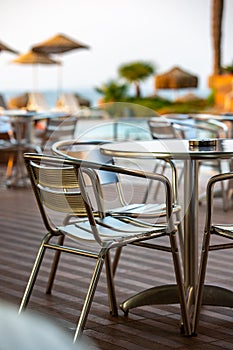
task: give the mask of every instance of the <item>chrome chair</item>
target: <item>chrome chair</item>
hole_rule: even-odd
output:
[[[23,186],[27,185],[27,176],[24,164],[23,153],[26,152],[34,152],[41,153],[41,148],[35,144],[30,143],[28,140],[28,119],[20,116],[16,116],[13,118],[8,118],[9,128],[5,142],[6,150],[9,155],[7,164],[6,177],[6,183],[7,187],[14,187]]]
[[[153,118],[152,118],[147,121],[149,129],[150,132],[153,139],[161,139],[159,140],[168,139],[185,138],[184,135],[184,131],[182,126],[172,121],[168,120],[167,120],[163,117],[155,117]],[[163,175],[168,166],[167,162],[165,162],[161,160],[157,160],[156,164],[155,165],[154,172],[158,171],[159,166],[162,166],[161,172]],[[183,166],[181,166],[180,173],[178,181],[178,185],[181,182],[183,174]],[[155,193],[155,197],[157,195],[159,188],[157,185],[157,189]]]
[[[166,132],[164,131],[160,134],[162,134],[161,138],[166,138],[166,133],[168,138],[180,137],[185,139],[196,138],[227,138],[229,131],[227,127],[224,123],[214,119],[212,115],[196,114],[188,114],[185,119],[185,115],[177,116],[177,120],[176,115],[166,116],[171,118],[167,121]],[[226,164],[226,161],[217,159],[215,160],[207,160],[199,162],[199,166],[207,166],[217,170],[218,173],[224,173],[224,161]],[[221,184],[221,194],[223,205],[224,210],[227,211],[227,201],[229,189],[224,187],[224,184]],[[205,194],[201,194],[199,198],[199,205],[205,200]],[[157,138],[159,138],[159,131],[157,131]],[[180,175],[179,181],[180,183],[181,177]]]
[[[6,168],[5,177],[7,182],[10,178],[12,174],[12,170],[14,162],[15,154],[17,151],[17,147],[11,144],[11,142],[5,138],[5,134],[3,139],[0,134],[0,153],[2,153],[1,157],[1,161],[2,163],[6,163]]]
[[[7,165],[6,173],[5,174],[6,178],[10,177],[12,170],[14,159],[14,153],[16,150],[15,148],[10,141],[11,127],[9,122],[9,118],[5,116],[0,116],[0,151],[2,154],[1,159],[3,163],[4,161]],[[1,106],[1,101],[2,95],[0,95],[0,108]],[[4,100],[2,100],[3,104]]]
[[[110,250],[116,248],[135,243],[138,248],[139,246],[162,250],[172,253],[173,262],[181,310],[181,315],[186,335],[190,334],[190,322],[187,310],[178,245],[176,238],[176,228],[173,221],[172,187],[168,179],[162,175],[130,170],[124,168],[80,160],[71,160],[50,156],[34,154],[25,154],[25,162],[35,195],[47,232],[42,240],[19,310],[19,312],[25,309],[29,301],[46,249],[53,250],[60,253],[64,252],[96,259],[96,263],[79,319],[75,333],[74,342],[80,337],[84,328],[104,262],[106,267],[110,312],[116,316],[118,312],[111,266]],[[131,181],[142,178],[148,178],[155,181],[160,181],[163,185],[166,198],[166,220],[163,224],[143,226],[131,218],[115,218],[105,215],[103,199],[101,192],[100,180],[97,171],[104,171],[129,176]],[[48,283],[47,293],[51,293],[59,258],[53,264]],[[164,237],[169,238],[166,246],[154,243],[154,239]],[[67,217],[76,215],[72,223]],[[65,237],[67,241],[71,238],[70,243],[64,245]],[[64,214],[64,223],[60,220]],[[90,196],[90,189],[94,197]]]
[[[179,125],[172,121],[166,119],[162,117],[158,118],[152,118],[147,121],[150,132],[153,139],[169,139],[180,138],[184,138],[184,135],[183,130]]]
[[[204,138],[214,138],[218,139],[223,138],[228,138],[228,133],[229,131],[227,127],[224,123],[214,119],[210,115],[196,114],[189,114],[189,121],[191,120],[195,121],[191,125],[183,123],[184,131],[185,138],[188,138],[188,134],[191,129],[191,133],[194,133],[195,137]],[[222,160],[218,159],[214,160],[207,160],[199,162],[201,167],[206,166],[210,167],[214,170],[216,169],[217,173],[223,173],[229,170],[229,160]],[[222,197],[223,209],[227,212],[228,204],[228,188],[225,188],[224,184],[225,183],[221,182],[221,189],[220,196]],[[205,199],[205,193],[200,195],[199,200],[200,205]],[[228,169],[226,171],[226,165]]]
[[[49,151],[51,149],[51,145],[56,141],[74,137],[78,120],[77,117],[73,116],[64,116],[66,117],[48,118],[46,121],[46,125],[45,129],[41,134],[37,135],[37,137],[40,141],[41,146],[43,150]]]
[[[197,332],[203,298],[204,285],[206,274],[207,267],[208,257],[210,251],[224,250],[226,249],[233,248],[233,224],[216,224],[214,221],[214,189],[216,185],[223,182],[228,181],[233,179],[233,172],[229,173],[219,174],[211,177],[208,182],[207,186],[206,195],[207,207],[206,212],[206,216],[200,262],[199,276],[198,281],[195,306],[193,316],[193,333],[196,334]],[[231,299],[228,293],[224,293],[226,294],[221,296],[221,305],[230,307],[229,300],[233,308],[233,299],[231,295]],[[214,236],[222,237],[222,239],[214,242]],[[218,298],[217,290],[215,297]]]

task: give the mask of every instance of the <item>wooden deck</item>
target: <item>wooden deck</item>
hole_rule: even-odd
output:
[[[197,337],[187,338],[181,335],[179,331],[179,305],[153,306],[148,306],[132,309],[127,317],[120,311],[117,319],[109,314],[104,274],[97,289],[84,334],[84,339],[90,339],[94,344],[90,345],[90,349],[132,350],[159,349],[177,349],[181,350],[192,349],[203,349],[207,350],[224,349],[233,349],[233,312],[231,308],[213,307],[204,307],[201,316],[199,333]],[[44,228],[31,189],[6,189],[2,175],[0,185],[0,212],[1,224],[0,235],[1,239],[0,250],[0,299],[11,303],[18,307],[25,287]],[[43,265],[30,302],[27,309],[32,309],[57,321],[64,327],[73,333],[80,311],[88,281],[90,261],[83,258],[79,258],[64,254],[60,266],[52,295],[46,295],[45,290],[47,275],[47,264],[49,264],[49,253]],[[130,246],[123,253],[116,276],[116,284],[117,298],[119,303],[139,291],[160,284],[173,282],[173,271],[171,267],[170,254],[153,252]],[[230,250],[211,254],[209,261],[208,276],[207,282],[233,287],[233,276],[232,269],[233,257]],[[224,213],[220,201],[217,210],[218,218],[229,222],[232,212]],[[205,204],[202,204],[200,212],[200,235],[202,232]]]

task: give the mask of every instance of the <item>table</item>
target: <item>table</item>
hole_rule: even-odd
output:
[[[34,122],[39,120],[53,118],[57,118],[61,117],[68,116],[68,114],[63,112],[41,112],[31,111],[20,109],[8,109],[0,109],[0,116],[5,116],[5,121],[7,117],[12,127],[14,134],[11,138],[11,146],[6,150],[16,152],[16,161],[12,163],[12,169],[7,179],[6,183],[8,187],[12,187],[25,186],[27,182],[27,176],[24,165],[23,154],[26,150],[41,153],[41,149],[39,145],[35,144],[33,138],[33,128]]]
[[[211,147],[191,148],[189,144],[189,140],[177,139],[173,140],[161,140],[130,142],[118,142],[101,145],[101,151],[106,155],[110,155],[114,157],[127,158],[150,159],[154,158],[180,160],[184,160],[184,278],[185,288],[187,295],[187,302],[191,312],[191,308],[195,301],[195,294],[197,282],[198,268],[198,164],[200,160],[209,160],[218,158],[223,159],[227,159],[233,157],[233,139],[218,139],[216,146]],[[150,304],[177,303],[179,302],[175,284],[167,286],[161,286],[152,288],[128,299],[122,303],[122,309],[126,311],[137,306]],[[233,293],[224,288],[206,285],[204,289],[203,304],[225,306],[233,307]]]

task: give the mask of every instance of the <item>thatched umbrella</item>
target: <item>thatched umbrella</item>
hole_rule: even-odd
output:
[[[18,54],[18,51],[15,50],[11,48],[2,42],[0,42],[0,52],[2,51],[6,51],[11,53]]]
[[[60,64],[60,62],[53,59],[47,55],[46,54],[38,53],[32,51],[28,51],[27,53],[19,55],[12,61],[13,63],[28,64],[33,64],[31,65],[38,64],[44,64],[48,65],[53,64]]]
[[[32,47],[32,51],[45,53],[46,54],[59,54],[67,52],[76,49],[87,49],[90,47],[73,39],[63,34],[58,34],[39,44],[35,45]]]
[[[186,71],[185,71],[179,67],[175,67],[170,70],[164,74],[158,75],[156,77],[155,85],[156,89],[175,89],[192,88],[196,88],[198,84],[198,80],[197,76],[193,75]]]

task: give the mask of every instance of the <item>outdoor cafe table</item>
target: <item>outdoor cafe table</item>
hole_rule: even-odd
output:
[[[58,118],[68,116],[68,114],[63,112],[55,112],[49,111],[44,112],[30,111],[22,109],[0,109],[0,117],[3,116],[8,117],[8,121],[13,127],[14,132],[14,136],[11,142],[12,150],[16,151],[16,161],[14,165],[13,173],[7,181],[7,186],[13,186],[15,187],[20,186],[24,186],[26,183],[25,178],[26,176],[24,163],[23,158],[23,154],[26,149],[32,151],[41,152],[40,146],[34,143],[34,125],[35,121],[44,120],[54,118]]]
[[[171,140],[165,140],[140,141],[136,142],[118,142],[101,145],[101,153],[115,157],[126,158],[149,159],[157,158],[162,159],[184,160],[184,201],[183,205],[184,215],[184,280],[187,297],[187,301],[190,308],[194,304],[197,281],[198,269],[198,172],[198,164],[200,160],[223,159],[227,159],[233,157],[233,139],[220,139],[216,140],[216,146],[195,148],[191,147],[188,140],[179,139]],[[160,304],[179,303],[177,292],[175,284],[174,285],[157,286],[142,292],[128,299],[122,303],[122,309],[125,311],[138,306],[152,304]],[[205,285],[203,299],[203,304],[225,306],[233,307],[233,293],[226,289],[221,287]]]

